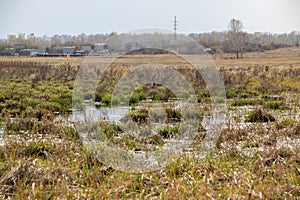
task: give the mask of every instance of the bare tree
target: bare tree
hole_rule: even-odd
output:
[[[235,19],[231,19],[231,20],[228,26],[229,30],[229,34],[232,44],[232,45],[237,57],[238,60],[239,56],[239,52],[241,52],[243,46],[244,40],[244,35],[242,31],[243,27],[243,23],[239,20]]]

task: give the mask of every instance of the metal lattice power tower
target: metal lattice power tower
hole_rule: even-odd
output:
[[[173,26],[174,33],[175,41],[177,40],[177,34],[178,26],[178,22],[176,18],[176,16],[174,16],[174,21],[172,22]]]

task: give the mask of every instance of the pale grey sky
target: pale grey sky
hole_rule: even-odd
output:
[[[173,17],[176,15],[179,22],[179,32],[185,33],[219,31],[226,30],[230,19],[234,18],[242,20],[246,32],[269,32],[278,33],[296,31],[300,31],[300,0],[189,0],[79,0],[0,0],[0,38],[5,38],[9,34],[26,33],[26,35],[32,32],[39,36],[45,35],[64,34],[76,35],[84,32],[87,34],[96,33],[125,32],[141,28],[159,28],[171,30]]]

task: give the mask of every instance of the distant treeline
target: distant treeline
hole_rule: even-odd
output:
[[[114,36],[118,36],[118,33],[113,32],[109,34],[93,34],[87,35],[83,33],[76,36],[68,35],[60,35],[46,36],[38,37],[33,34],[27,36],[24,34],[13,35],[9,35],[6,40],[0,40],[0,53],[6,49],[11,47],[15,44],[25,44],[29,48],[37,48],[40,46],[46,46],[50,48],[57,46],[75,46],[80,47],[86,45],[90,45],[92,46],[96,43],[104,43],[110,38]],[[300,37],[299,32],[293,31],[295,32],[278,34],[257,32],[258,33],[249,33],[243,32],[243,38],[242,45],[240,51],[245,52],[252,52],[268,50],[292,46],[299,46]],[[230,37],[229,31],[225,31],[219,32],[214,31],[207,33],[192,33],[187,35],[199,43],[211,53],[229,53],[236,51],[232,47],[232,41]],[[112,44],[109,48],[110,51],[114,51]]]
[[[287,33],[279,34],[266,33],[260,32],[252,33],[242,32],[242,43],[241,50],[244,52],[252,52],[268,50],[276,49],[286,47],[295,46],[299,46],[300,38],[299,32],[295,31],[288,34]],[[230,33],[228,31],[218,32],[213,31],[209,33],[201,33],[199,34],[195,33],[189,34],[190,37],[197,41],[206,48],[211,48],[213,52],[219,52],[230,53],[235,51],[232,47],[232,42],[230,37]]]

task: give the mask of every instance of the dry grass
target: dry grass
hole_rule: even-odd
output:
[[[60,121],[55,121],[55,111],[69,110],[64,107],[70,107],[70,96],[65,96],[63,102],[59,94],[70,94],[74,77],[83,58],[0,58],[1,81],[0,104],[2,120],[1,127],[5,129],[5,144],[0,147],[0,199],[7,199],[295,199],[300,198],[300,155],[299,88],[300,64],[299,49],[287,49],[251,54],[244,54],[245,58],[240,60],[227,59],[230,55],[215,56],[215,61],[218,65],[225,80],[228,94],[235,101],[242,99],[259,98],[263,101],[283,101],[284,105],[280,109],[290,112],[289,116],[276,116],[274,122],[242,124],[239,115],[235,121],[228,121],[227,128],[224,128],[213,152],[202,159],[197,156],[201,152],[200,144],[206,134],[203,129],[199,130],[192,146],[193,152],[189,151],[183,156],[165,168],[154,172],[133,174],[117,171],[101,163],[82,144],[75,129]],[[113,64],[120,68],[111,68],[106,75],[109,79],[111,74],[123,75],[125,68],[130,68],[138,63],[154,61],[151,56],[125,56]],[[180,58],[175,57],[164,60],[166,56],[156,56],[155,61],[174,66],[180,70],[186,70],[187,66]],[[135,145],[150,141],[136,140],[130,141],[119,136],[113,140],[117,143]],[[45,104],[45,98],[54,102],[49,105],[56,109],[50,110],[45,109],[40,113],[40,106]],[[149,138],[156,141],[161,145],[162,138]],[[27,100],[18,105],[17,101],[23,98]],[[276,112],[270,108],[264,108],[269,112]],[[47,70],[43,71],[41,66],[48,66]],[[40,78],[35,80],[31,74]],[[229,102],[230,109],[239,109],[231,107]]]
[[[63,137],[59,139],[51,135],[42,137],[45,142],[38,141],[29,143],[22,140],[23,136],[16,140],[8,140],[5,148],[1,148],[1,198],[52,199],[82,198],[109,199],[127,198],[132,199],[159,199],[163,198],[170,199],[207,199],[223,199],[227,198],[244,199],[269,199],[296,198],[300,196],[300,154],[299,149],[291,149],[270,147],[264,151],[248,156],[234,148],[220,149],[203,159],[199,159],[188,155],[182,157],[163,170],[149,173],[137,174],[115,171],[102,165],[79,143],[70,138]],[[225,142],[236,142],[236,137],[227,137]],[[243,138],[247,141],[252,138]],[[37,145],[39,149],[34,150]]]

